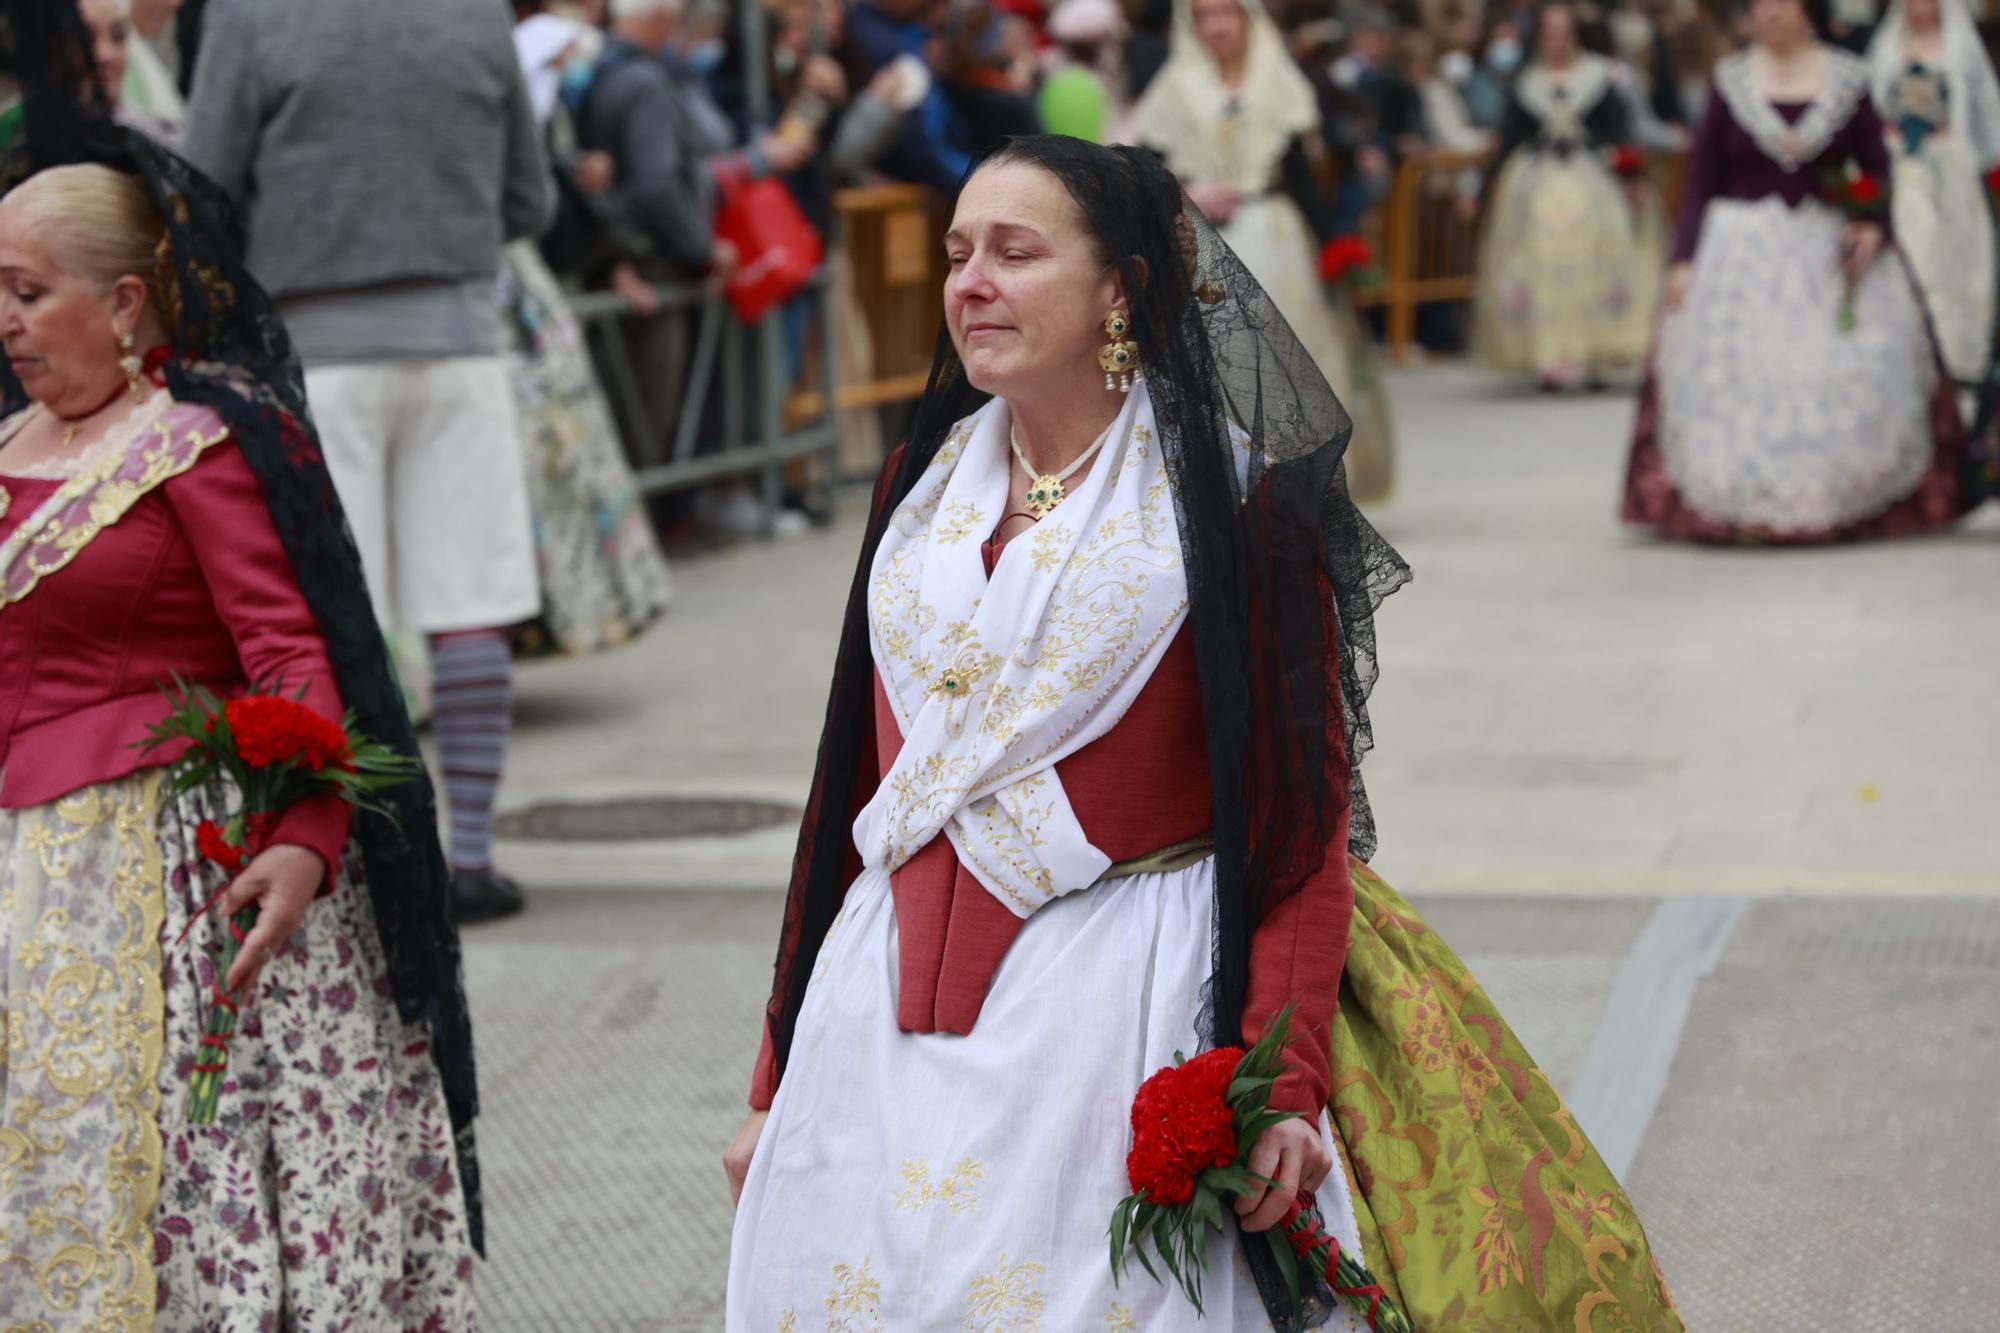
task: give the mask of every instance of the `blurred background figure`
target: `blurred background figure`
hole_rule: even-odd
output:
[[[1962,480],[1965,434],[1919,294],[1900,258],[1887,250],[1889,221],[1882,208],[1890,166],[1882,124],[1869,99],[1869,70],[1862,60],[1818,40],[1803,0],[1753,0],[1755,43],[1718,66],[1713,101],[1695,145],[1652,371],[1642,394],[1624,505],[1625,518],[1682,540],[1798,543],[1909,535],[1951,525],[1976,502]],[[1823,198],[1830,181],[1849,197],[1841,204]]]
[[[519,239],[506,248],[502,280],[502,320],[533,513],[542,602],[540,616],[518,641],[578,656],[627,643],[665,611],[669,596],[667,571],[591,362],[583,332],[568,307],[564,292],[533,240]],[[558,112],[561,83],[574,63],[589,59],[597,47],[592,30],[542,11],[538,0],[516,4],[515,43],[537,122],[546,140]],[[601,186],[615,175],[615,162],[604,162],[597,172]]]
[[[999,147],[1009,137],[1039,133],[1040,123],[1031,97],[1034,74],[1033,31],[1024,17],[978,0],[958,0],[946,9],[945,18],[933,42],[933,65],[954,111],[964,142],[974,160]]]
[[[1322,283],[1317,262],[1323,246],[1335,238],[1325,221],[1331,209],[1319,100],[1259,0],[1181,0],[1171,56],[1135,109],[1133,133],[1139,143],[1160,153],[1195,201],[1267,292],[1354,419],[1354,435],[1345,458],[1350,490],[1357,500],[1380,500],[1393,486],[1393,445],[1388,405],[1371,342],[1344,292]],[[1308,214],[1324,220],[1317,232]]]
[[[186,106],[169,71],[151,44],[139,36],[132,22],[130,0],[80,0],[79,9],[93,38],[93,57],[104,92],[120,122],[149,135],[169,147],[178,147],[186,118]]]
[[[1658,257],[1643,255],[1636,241],[1633,210],[1615,171],[1637,176],[1644,164],[1631,144],[1631,121],[1607,60],[1581,48],[1575,11],[1565,4],[1550,4],[1540,11],[1536,57],[1514,84],[1481,254],[1477,336],[1480,359],[1502,373],[1533,376],[1545,391],[1596,382],[1611,369],[1636,363],[1643,354],[1657,279],[1646,276]]]
[[[1126,112],[1121,47],[1129,28],[1116,0],[1061,0],[1048,18],[1048,36],[1053,44],[1050,62],[1035,103],[1044,130],[1101,143],[1120,137]]]
[[[906,82],[920,89],[911,98],[897,137],[876,165],[893,179],[925,184],[949,196],[969,169],[976,149],[971,130],[938,81],[934,57],[943,50],[934,40],[945,7],[940,0],[860,0],[848,14],[847,70],[851,84],[866,84],[891,65],[901,65]]]
[[[2000,84],[1962,0],[1895,0],[1869,49],[1874,101],[1886,125],[1891,165],[1894,232],[1923,290],[1949,373],[1961,383],[1976,384],[1986,381],[1995,338],[1995,231],[1985,175],[2000,164]]]
[[[722,50],[713,16],[703,12],[689,24],[682,0],[611,0],[612,36],[576,96],[580,146],[608,154],[615,166],[608,195],[644,236],[650,251],[636,266],[646,283],[619,286],[637,312],[629,327],[648,427],[624,423],[635,461],[644,466],[664,460],[691,387],[688,380],[694,320],[688,309],[661,309],[645,285],[726,278],[739,261],[733,245],[716,234],[715,221],[724,174],[752,181],[789,172],[807,163],[818,146],[814,136],[757,129],[743,136],[710,91],[701,67],[719,61]],[[762,528],[763,514],[743,484],[732,481],[701,495],[706,520],[735,535],[747,535]],[[720,413],[719,395],[707,395],[711,408]]]
[[[1520,25],[1513,17],[1502,17],[1489,22],[1475,65],[1465,78],[1464,91],[1468,109],[1476,124],[1497,133],[1505,123],[1510,105],[1509,90],[1525,59],[1526,42]]]
[[[553,216],[554,190],[505,12],[482,0],[436,0],[417,7],[393,0],[217,0],[208,9],[185,151],[245,211],[249,268],[275,299],[300,356],[324,450],[359,545],[377,616],[429,637],[434,725],[449,800],[454,899],[461,921],[484,920],[520,911],[522,892],[492,864],[492,818],[512,717],[511,629],[541,610],[530,505],[500,326],[497,284],[505,242],[539,234]]]
[[[1440,55],[1438,40],[1426,31],[1415,30],[1404,33],[1398,40],[1396,62],[1399,75],[1415,91],[1419,104],[1419,135],[1424,145],[1456,153],[1480,153],[1497,146],[1498,135],[1477,125],[1458,82],[1449,76]]]

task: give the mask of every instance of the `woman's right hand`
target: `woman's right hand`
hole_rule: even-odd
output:
[[[753,1111],[746,1119],[724,1154],[724,1166],[729,1179],[732,1195],[732,1205],[739,1202],[750,1165],[765,1125],[769,1117],[768,1111]]]
[[[1683,262],[1673,265],[1668,274],[1664,296],[1664,303],[1669,312],[1677,310],[1681,307],[1691,286],[1693,275],[1691,263]]]

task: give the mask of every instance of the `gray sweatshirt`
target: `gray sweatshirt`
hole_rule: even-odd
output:
[[[191,103],[184,154],[228,191],[243,210],[249,234],[249,268],[279,302],[305,361],[312,362],[491,353],[499,348],[494,286],[505,241],[539,234],[553,218],[555,191],[511,39],[509,14],[493,0],[210,0]]]

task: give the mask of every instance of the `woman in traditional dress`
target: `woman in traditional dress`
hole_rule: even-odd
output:
[[[510,375],[528,473],[543,603],[542,616],[517,640],[530,649],[548,648],[579,656],[627,643],[663,613],[670,599],[667,569],[593,368],[582,329],[569,311],[562,289],[531,240],[508,246],[502,275],[503,323],[508,335]],[[587,50],[592,33],[581,25],[546,13],[530,13],[516,25],[515,40],[538,120],[547,132],[562,113],[557,94],[570,53]]]
[[[1015,141],[973,172],[947,234],[946,332],[909,440],[886,464],[851,596],[745,1124],[725,1160],[740,1193],[728,1289],[728,1329],[908,1330],[955,1328],[1229,1330],[1298,1329],[1261,1237],[1301,1190],[1316,1190],[1328,1225],[1426,1328],[1681,1328],[1628,1201],[1462,965],[1401,898],[1365,868],[1374,833],[1355,764],[1370,742],[1364,701],[1375,674],[1373,609],[1408,571],[1351,504],[1341,463],[1349,422],[1313,362],[1263,291],[1151,154],[1050,136]],[[1104,1241],[1112,1210],[1126,1193],[1129,1110],[1140,1082],[1181,1052],[1257,1038],[1286,1005],[1293,1022],[1272,1104],[1298,1114],[1255,1144],[1251,1164],[1275,1181],[1209,1241],[1206,1316],[1135,1269],[1114,1284]],[[1363,1327],[1343,1306],[1324,1327]]]
[[[1754,45],[1717,66],[1713,95],[1691,155],[1662,320],[1641,402],[1623,504],[1623,517],[1677,539],[1811,542],[1917,533],[1952,523],[1974,502],[1960,475],[1966,446],[1958,409],[1909,268],[1890,243],[1887,213],[1851,216],[1823,200],[1827,180],[1866,177],[1881,191],[1890,173],[1882,126],[1870,102],[1868,68],[1859,58],[1819,42],[1802,0],[1753,0]]]
[[[1641,248],[1632,194],[1613,173],[1606,156],[1633,141],[1632,123],[1610,61],[1581,47],[1575,13],[1567,4],[1549,4],[1539,14],[1536,58],[1514,82],[1482,249],[1476,307],[1478,353],[1487,366],[1507,374],[1533,375],[1546,391],[1593,382],[1617,367],[1636,365],[1644,354],[1661,256]]]
[[[1175,25],[1168,63],[1148,86],[1133,115],[1133,139],[1160,153],[1194,200],[1261,284],[1353,416],[1354,438],[1347,461],[1351,493],[1363,503],[1387,498],[1394,484],[1393,439],[1389,405],[1376,351],[1346,292],[1321,281],[1316,258],[1331,232],[1323,174],[1325,155],[1318,98],[1260,0],[1175,0]]]
[[[221,814],[207,792],[175,793],[162,768],[177,752],[139,748],[172,705],[161,684],[179,677],[230,698],[256,681],[277,685],[331,719],[351,709],[361,732],[415,757],[351,540],[304,412],[299,368],[273,310],[229,248],[230,211],[214,187],[146,139],[105,125],[83,152],[92,164],[43,169],[0,200],[0,335],[12,374],[0,448],[0,1000],[9,1044],[0,1066],[0,1327],[196,1331],[336,1327],[387,1333],[476,1328],[470,1280],[478,1222],[469,1134],[474,1098],[469,1032],[431,790],[421,777],[383,793],[395,816],[355,815],[333,795],[295,805],[235,880],[201,855],[198,825]],[[219,986],[244,999],[215,1125],[188,1123],[189,1083]],[[260,915],[226,979],[210,964],[233,912],[255,903]]]
[[[1926,299],[1948,372],[1964,385],[1984,382],[1992,359],[1995,319],[1995,228],[1984,177],[2000,163],[2000,85],[1978,33],[1961,0],[1895,0],[1869,50],[1874,100],[1887,125],[1893,184],[1893,219],[1898,244],[1907,256]]]

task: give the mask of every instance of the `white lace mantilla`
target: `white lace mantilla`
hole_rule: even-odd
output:
[[[1056,763],[1112,729],[1144,687],[1187,613],[1187,589],[1173,499],[1144,382],[1130,393],[1096,465],[1057,510],[1007,545],[989,581],[980,547],[1006,514],[1011,487],[1010,409],[998,398],[958,426],[892,517],[872,565],[867,608],[874,659],[905,740],[900,756],[855,824],[855,842],[870,869],[895,870],[943,832],[974,877],[1019,916],[1093,884],[1112,863],[1085,835],[1053,767]]]
[[[1754,51],[1743,51],[1727,57],[1717,65],[1713,84],[1736,120],[1762,150],[1788,174],[1819,157],[1849,120],[1869,90],[1870,78],[1867,63],[1845,52],[1823,47],[1828,72],[1820,91],[1796,123],[1789,123],[1757,83],[1753,61]]]

